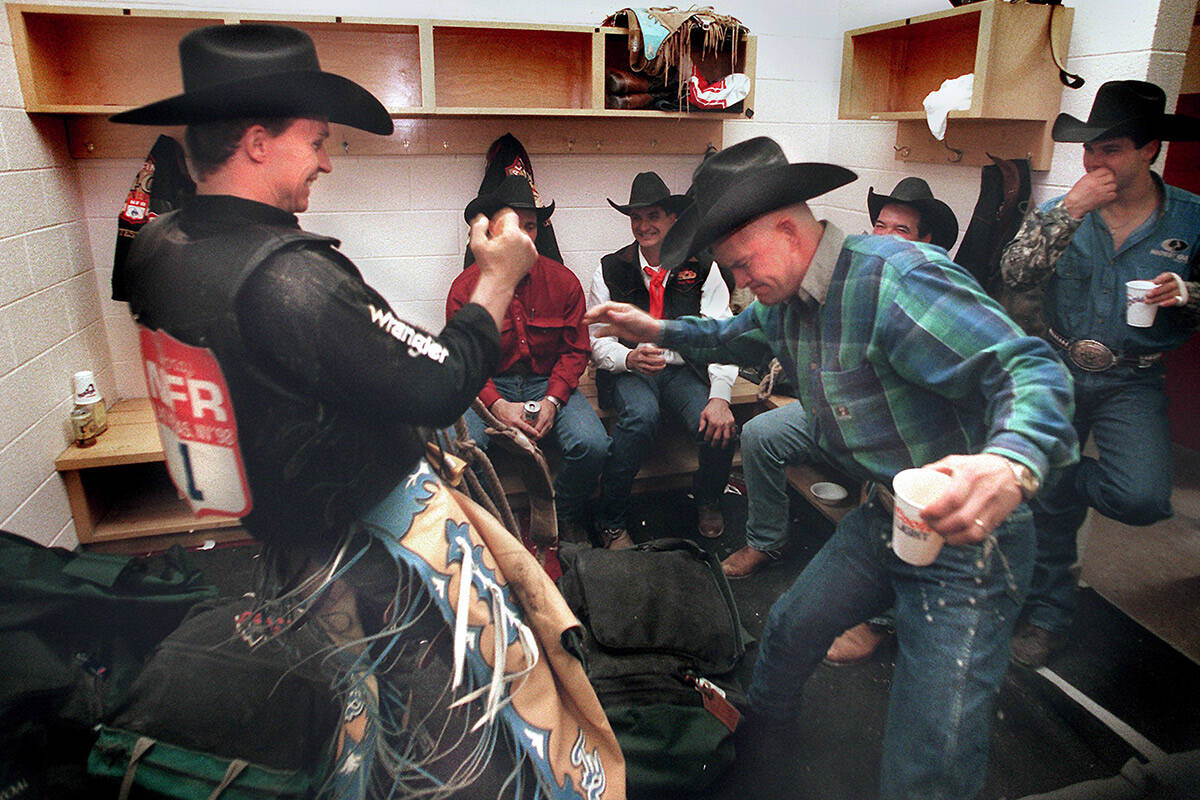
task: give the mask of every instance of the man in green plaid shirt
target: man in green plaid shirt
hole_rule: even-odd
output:
[[[670,267],[705,246],[759,301],[732,319],[655,320],[632,307],[610,303],[591,309],[586,320],[609,324],[617,335],[670,347],[697,361],[757,364],[774,354],[790,374],[809,419],[809,451],[855,477],[873,482],[868,501],[850,513],[769,613],[748,697],[752,725],[774,730],[796,717],[805,682],[838,634],[895,604],[899,645],[883,745],[880,798],[971,798],[983,787],[993,700],[1007,668],[1011,633],[1031,576],[1035,548],[1031,515],[1025,503],[1049,472],[1078,459],[1069,374],[1043,341],[1025,336],[967,273],[949,260],[944,251],[892,237],[846,236],[832,224],[816,220],[805,201],[855,180],[854,172],[830,164],[789,164],[776,142],[758,137],[707,158],[693,176],[694,205],[682,214],[664,244],[663,263]],[[946,544],[930,566],[907,565],[892,553],[888,486],[897,471],[926,465],[952,476],[948,490],[921,513]]]

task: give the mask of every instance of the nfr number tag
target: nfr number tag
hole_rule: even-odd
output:
[[[139,326],[140,344],[148,387],[171,479],[197,515],[221,514],[241,517],[249,513],[252,507],[230,394],[218,362],[210,350],[185,344],[162,331],[155,331]]]

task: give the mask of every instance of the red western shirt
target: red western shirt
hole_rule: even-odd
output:
[[[502,375],[511,371],[521,371],[540,376],[549,376],[547,395],[566,403],[587,364],[590,352],[588,329],[582,320],[587,305],[578,278],[565,266],[545,256],[539,256],[530,272],[518,285],[506,314],[500,333],[502,354],[497,374]],[[468,302],[479,278],[479,264],[472,264],[453,281],[447,300],[447,319],[452,318],[459,308]],[[488,408],[501,396],[490,378],[477,396]]]

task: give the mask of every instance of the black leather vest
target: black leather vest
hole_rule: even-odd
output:
[[[649,292],[643,280],[636,242],[601,258],[602,275],[612,300],[631,304],[649,311]],[[671,319],[683,316],[698,316],[701,312],[702,288],[713,266],[712,262],[704,264],[693,258],[681,265],[667,280],[664,290],[663,318]],[[612,408],[612,391],[615,375],[607,370],[596,370],[596,382],[599,402],[602,408]],[[632,348],[636,346],[635,342],[620,339],[623,345]],[[702,366],[691,366],[707,380]]]
[[[319,399],[292,375],[251,355],[243,340],[234,299],[249,276],[273,255],[291,248],[315,251],[339,268],[358,276],[356,267],[335,249],[337,241],[289,227],[257,223],[230,227],[201,224],[195,233],[181,223],[180,212],[169,212],[145,227],[133,243],[127,273],[131,310],[140,325],[162,330],[187,344],[212,350],[229,387],[253,508],[242,521],[256,539],[329,544],[363,512],[379,501],[414,467],[424,447],[416,429],[401,424],[384,425],[361,410]]]
[[[602,274],[612,300],[632,304],[644,310],[649,310],[649,294],[643,280],[636,242],[601,258]],[[663,318],[672,319],[683,316],[700,315],[702,288],[712,267],[712,263],[702,264],[694,258],[679,267],[666,281],[664,293]]]

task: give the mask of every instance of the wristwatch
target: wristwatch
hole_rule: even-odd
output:
[[[1021,491],[1023,500],[1029,500],[1040,489],[1040,481],[1032,470],[1022,463],[1008,459],[1007,460]]]
[[[547,399],[555,406],[556,410],[561,410],[563,406],[563,402],[556,397],[550,395],[546,395],[546,399]]]

